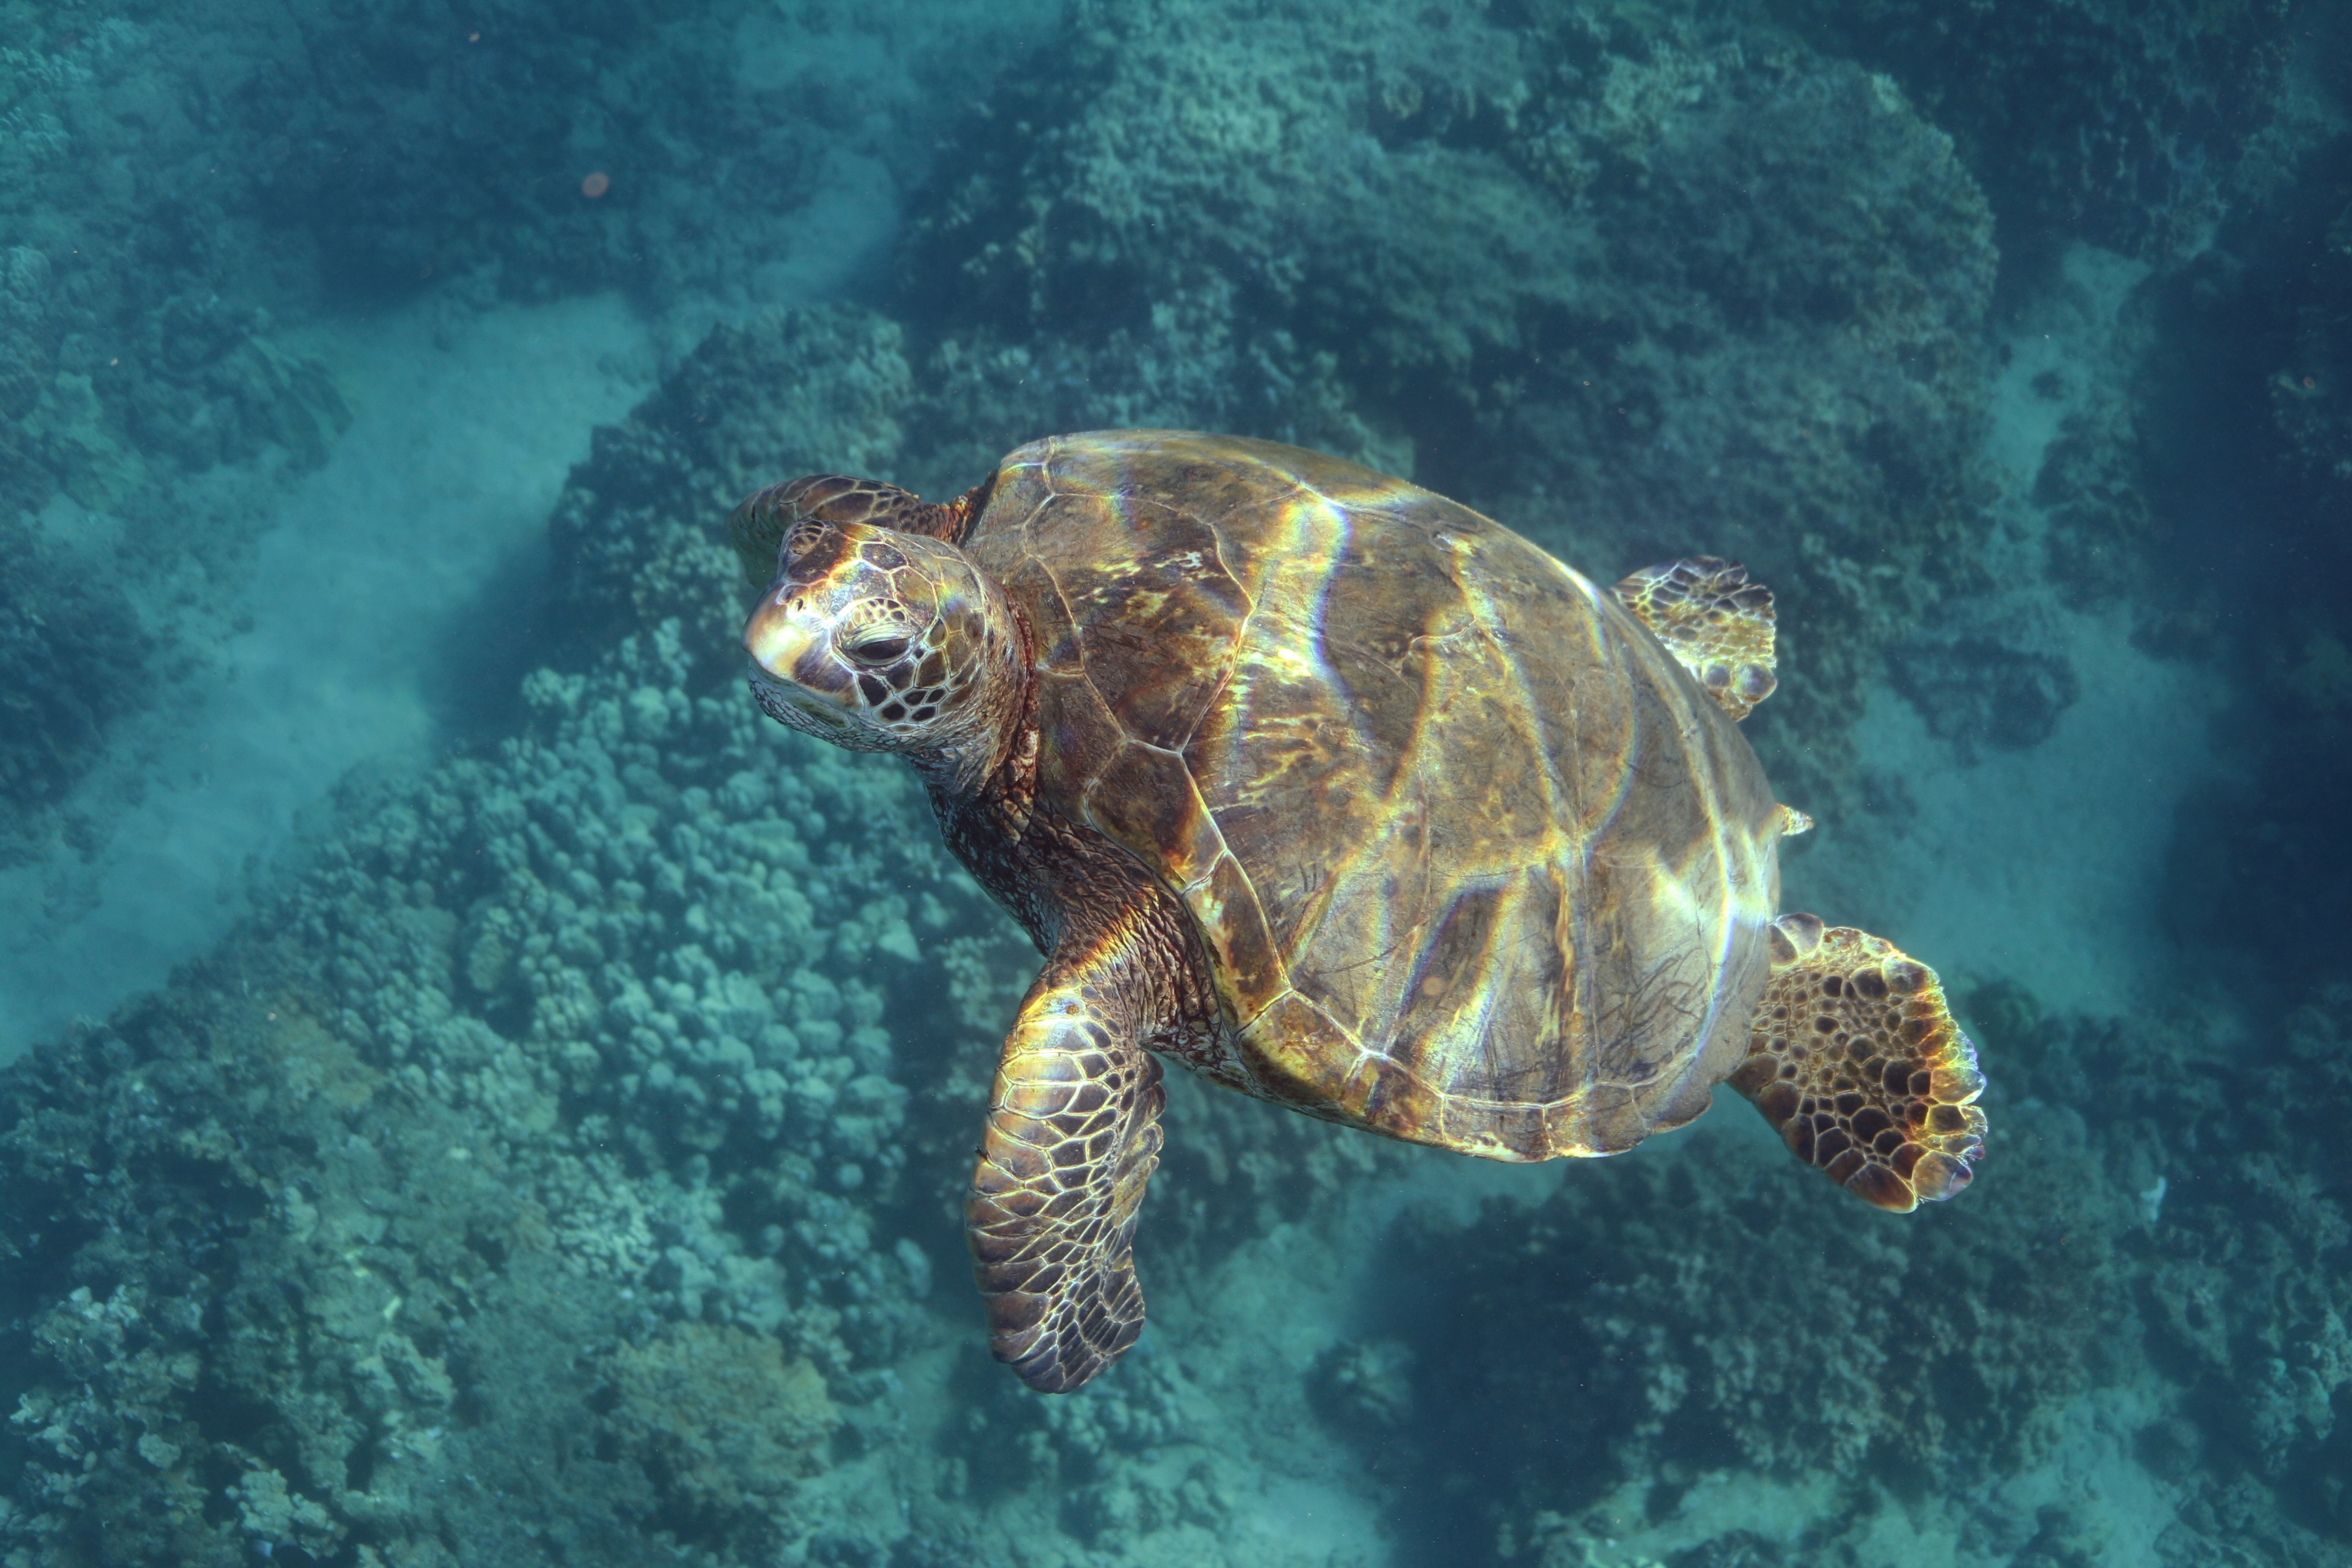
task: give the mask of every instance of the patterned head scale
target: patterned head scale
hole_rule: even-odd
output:
[[[782,531],[779,574],[750,616],[743,640],[754,661],[753,691],[765,711],[793,728],[853,750],[902,752],[945,751],[992,741],[995,715],[986,697],[1010,681],[1018,640],[1001,596],[960,549],[942,541],[866,523],[802,518]]]

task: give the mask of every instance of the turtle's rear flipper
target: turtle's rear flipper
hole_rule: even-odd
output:
[[[1702,555],[1647,568],[1625,577],[1612,590],[1621,604],[1636,616],[1734,720],[1741,719],[1775,689],[1775,615],[1772,595],[1763,585],[1750,581],[1741,564]]]
[[[1729,1079],[1780,1131],[1793,1153],[1875,1205],[1898,1213],[1954,1195],[1967,1185],[1982,1151],[1987,1119],[1974,1102],[1985,1086],[1971,1044],[1952,1019],[1935,973],[1883,940],[1851,928],[1827,928],[1811,914],[1791,914],[1778,919],[1770,933],[1774,970],[1751,1026],[1750,1053]]]

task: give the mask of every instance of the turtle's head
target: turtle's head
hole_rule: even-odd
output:
[[[1021,693],[1021,639],[1013,610],[1001,592],[953,543],[873,524],[801,518],[782,531],[778,572],[748,620],[743,641],[754,662],[752,691],[767,713],[791,727],[850,749],[938,754],[968,786],[987,774],[1008,746]]]

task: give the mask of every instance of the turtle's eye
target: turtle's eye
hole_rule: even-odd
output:
[[[856,633],[842,646],[842,651],[853,661],[870,668],[877,668],[894,663],[904,656],[911,644],[911,637],[895,629],[886,626],[875,626]]]

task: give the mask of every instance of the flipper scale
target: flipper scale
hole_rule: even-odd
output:
[[[1040,1392],[1066,1392],[1080,1386],[1125,1352],[1140,1333],[1146,1308],[1130,1255],[1136,1216],[1163,1141],[1158,1120],[1164,1100],[1160,1065],[1142,1046],[1141,1020],[1126,1016],[1120,999],[1134,988],[1098,983],[1133,957],[1131,934],[1122,931],[1041,975],[1003,1047],[967,1206],[967,1234],[989,1322],[992,1353]]]
[[[1749,579],[1743,565],[1701,555],[1644,569],[1631,574],[1615,585],[1614,595],[1735,721],[1742,718],[1775,689],[1775,612],[1771,592]]]
[[[1816,916],[1791,913],[1776,921],[1771,934],[1773,970],[1751,1027],[1750,1053],[1729,1079],[1779,1130],[1793,1153],[1876,1206],[1898,1213],[1955,1195],[1968,1184],[1982,1152],[1988,1120],[1975,1102],[1985,1086],[1971,1043],[1952,1018],[1935,972],[1879,938],[1852,928],[1825,928]]]

